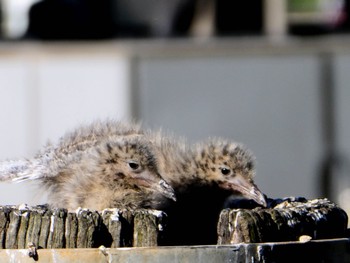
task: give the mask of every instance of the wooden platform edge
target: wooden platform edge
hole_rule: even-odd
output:
[[[284,242],[262,243],[242,243],[234,245],[187,246],[161,247],[117,248],[66,249],[38,249],[38,255],[37,262],[46,262],[50,263],[59,262],[63,263],[98,262],[139,262],[152,263],[167,262],[171,263],[190,262],[286,262],[325,262],[350,263],[350,239],[346,238],[333,239],[317,240],[306,242]],[[0,249],[0,262],[17,262],[21,263],[34,262],[33,258],[28,257],[28,249]]]

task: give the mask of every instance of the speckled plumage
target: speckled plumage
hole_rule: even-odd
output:
[[[14,161],[5,161],[0,166],[0,180],[4,181],[12,179],[13,181],[36,180],[42,185],[41,189],[46,189],[48,193],[49,204],[55,207],[64,207],[72,210],[78,207],[86,207],[90,209],[101,210],[108,207],[129,208],[158,208],[166,198],[175,199],[172,188],[162,179],[158,172],[155,157],[152,151],[152,145],[139,136],[140,131],[137,125],[128,125],[117,122],[110,121],[106,123],[98,122],[77,129],[61,138],[57,145],[48,144],[34,159]]]
[[[144,134],[149,139],[156,149],[159,170],[163,177],[175,190],[178,193],[189,191],[194,187],[211,186],[219,188],[231,194],[239,194],[248,199],[252,199],[257,203],[261,205],[266,205],[266,199],[254,183],[255,169],[255,159],[252,153],[241,144],[227,140],[218,138],[208,139],[202,142],[192,145],[188,145],[184,139],[165,136],[162,134],[149,132]]]
[[[127,208],[158,208],[166,197],[171,198],[173,191],[162,179],[157,170],[156,161],[150,147],[143,141],[141,141],[137,138],[112,138],[102,141],[80,154],[79,159],[72,162],[59,172],[61,173],[54,177],[46,177],[41,182],[50,189],[50,204],[56,207],[62,206],[72,209],[80,206],[89,208],[90,209],[101,210],[108,207]]]
[[[254,183],[253,179],[255,171],[253,154],[242,145],[235,142],[217,138],[208,140],[191,146],[187,145],[185,141],[166,136],[147,134],[152,138],[152,143],[156,145],[159,170],[165,180],[174,188],[177,198],[177,202],[168,205],[164,209],[169,216],[168,229],[165,241],[165,245],[186,245],[215,244],[217,236],[216,233],[216,226],[219,213],[223,207],[226,199],[232,195],[254,200],[256,205],[266,206],[266,201],[264,196]]]
[[[139,137],[142,133],[139,124],[133,123],[127,123],[111,120],[104,121],[96,120],[90,124],[82,125],[75,129],[68,132],[58,140],[58,142],[54,144],[50,142],[43,147],[34,158],[17,160],[9,160],[0,162],[0,181],[7,181],[12,179],[16,182],[31,179],[30,180],[39,178],[56,176],[62,169],[79,160],[81,155],[88,149],[94,147],[103,140],[107,141],[111,139],[121,138],[119,137],[128,138]]]

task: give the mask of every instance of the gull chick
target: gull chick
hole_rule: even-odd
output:
[[[219,215],[227,198],[232,195],[243,198],[253,200],[257,206],[266,206],[266,200],[264,195],[255,184],[253,179],[255,172],[254,157],[244,146],[238,143],[220,139],[210,139],[198,144],[190,146],[178,139],[174,139],[159,135],[153,137],[153,142],[157,147],[158,167],[164,179],[174,188],[177,198],[177,202],[169,205],[163,209],[168,213],[168,231],[165,241],[165,245],[192,245],[215,244],[217,240],[216,230],[216,226]]]
[[[48,146],[33,159],[14,161],[3,161],[0,166],[0,180],[5,181],[11,180],[15,181],[36,180],[48,193],[48,203],[54,207],[62,207],[72,210],[81,207],[97,210],[102,210],[107,207],[128,208],[132,209],[139,208],[152,208],[157,209],[167,199],[175,200],[175,195],[173,189],[163,179],[158,171],[155,155],[152,151],[152,146],[140,137],[129,134],[109,136],[94,136],[85,133],[90,136],[87,140],[80,140],[71,135],[82,133],[75,131],[63,139],[55,146]]]
[[[71,209],[79,207],[85,207],[90,209],[101,210],[108,207],[125,208],[135,209],[138,208],[153,208],[157,209],[162,204],[164,197],[175,200],[175,195],[173,190],[162,178],[157,170],[156,161],[150,147],[143,141],[138,138],[119,138],[103,141],[91,148],[75,157],[76,161],[72,162],[56,176],[52,177],[46,177],[42,179],[42,184],[50,190],[49,203],[56,207],[62,206]]]

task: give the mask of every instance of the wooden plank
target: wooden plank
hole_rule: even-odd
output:
[[[144,247],[157,246],[158,244],[159,232],[163,230],[162,221],[165,216],[166,216],[163,212],[155,210],[136,210],[134,217],[134,224],[133,247]]]
[[[53,212],[51,216],[50,227],[49,235],[47,244],[47,248],[64,248],[65,246],[65,222],[67,214],[67,210],[65,209],[53,209]]]
[[[100,229],[105,233],[104,238],[104,242],[103,242],[106,247],[116,248],[121,246],[122,244],[121,240],[122,240],[121,232],[122,228],[122,220],[121,215],[122,217],[122,212],[118,209],[106,209],[102,211],[103,226],[101,226],[106,228],[104,229]]]
[[[21,216],[18,209],[11,209],[11,210],[9,214],[9,221],[8,228],[6,232],[6,235],[5,248],[13,249],[17,249],[18,243],[17,237],[20,226]]]
[[[123,262],[136,263],[140,262],[147,263],[155,263],[164,262],[169,263],[192,262],[228,262],[232,263],[253,262],[257,263],[276,262],[316,262],[339,263],[350,263],[350,240],[345,239],[319,240],[311,241],[306,243],[294,242],[283,242],[259,244],[246,244],[228,245],[220,246],[216,245],[196,246],[175,246],[125,249],[121,248],[105,249],[103,254],[100,249],[42,249],[38,250],[38,262],[53,263],[80,263],[101,262],[118,263]],[[33,263],[33,259],[28,257],[27,250],[7,249],[0,252],[0,262]]]
[[[7,231],[10,219],[9,218],[10,209],[6,207],[2,206],[0,208],[0,248],[4,249],[5,248],[6,236],[6,231]]]
[[[81,209],[77,211],[78,226],[77,241],[77,248],[91,248],[97,246],[96,238],[102,221],[100,216],[98,212],[96,211],[91,211],[87,209]]]
[[[41,224],[40,231],[38,248],[47,248],[48,240],[50,231],[51,221],[52,211],[50,210],[46,210],[43,214],[41,220]]]
[[[77,244],[78,228],[78,220],[76,214],[77,213],[68,213],[66,220],[66,229],[65,234],[66,244],[66,248],[77,248]]]
[[[346,232],[348,218],[346,213],[335,204],[326,199],[305,200],[301,201],[286,200],[276,204],[272,208],[239,209],[226,209],[221,212],[218,224],[218,244],[252,243],[284,241],[294,241],[299,240],[299,237],[305,235],[309,236],[313,239],[322,239],[329,238],[344,237]]]
[[[20,249],[26,248],[26,238],[29,220],[30,214],[32,212],[27,209],[23,209],[25,210],[19,210],[19,211],[21,218],[19,227],[18,231],[17,242],[17,248]]]
[[[161,244],[162,237],[166,235],[165,224],[168,217],[161,211],[143,209],[132,210],[107,209],[101,212],[79,209],[75,212],[69,212],[65,209],[51,209],[45,206],[28,207],[24,206],[0,206],[0,248],[26,248],[28,243],[32,242],[39,248],[93,248],[102,245],[113,248],[124,247],[146,247],[157,246]],[[290,200],[276,202],[268,208],[242,209],[226,209],[221,212],[217,229],[219,245],[226,244],[291,241],[298,240],[300,236],[306,235],[313,239],[337,238],[345,236],[347,225],[347,216],[345,212],[327,199],[303,200],[302,201]]]

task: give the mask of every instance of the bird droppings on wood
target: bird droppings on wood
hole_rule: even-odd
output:
[[[163,216],[164,216],[164,212],[163,212],[159,210],[147,210],[154,215],[159,218]]]
[[[304,242],[308,242],[312,240],[312,237],[308,235],[301,235],[298,240],[301,242],[306,243]]]

